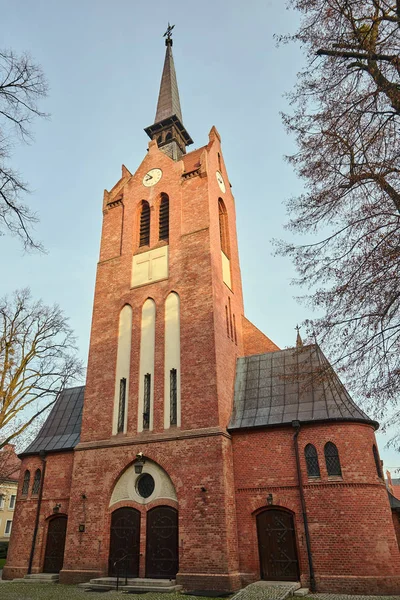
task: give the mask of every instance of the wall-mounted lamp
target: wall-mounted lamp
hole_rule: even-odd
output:
[[[146,461],[145,457],[144,457],[142,452],[139,452],[136,456],[136,460],[134,464],[135,472],[137,474],[141,474],[143,469],[143,467]]]
[[[83,533],[84,531],[85,533],[85,524],[79,524],[78,528],[79,532]]]
[[[83,493],[82,492],[81,497],[84,501],[85,499],[86,501],[87,497],[85,493]]]
[[[268,495],[266,501],[267,499],[267,505],[272,505],[273,503],[273,494],[271,493],[269,494]]]
[[[53,513],[58,513],[61,506],[61,504],[60,503],[56,503],[54,507],[53,508]]]
[[[206,487],[202,486],[201,485],[201,490],[202,492],[206,492],[207,491]]]

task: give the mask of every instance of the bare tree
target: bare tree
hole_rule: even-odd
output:
[[[381,420],[395,411],[387,425],[400,417],[395,407],[400,388],[400,44],[400,0],[292,0],[288,3],[302,14],[300,27],[294,35],[280,37],[281,42],[293,41],[301,45],[306,55],[306,67],[298,76],[298,82],[290,96],[292,112],[283,116],[288,131],[296,136],[298,152],[287,158],[304,182],[304,192],[286,203],[290,217],[287,227],[292,232],[318,238],[313,243],[300,245],[281,242],[277,251],[292,258],[299,274],[296,281],[310,290],[303,299],[321,316],[308,322],[309,332],[313,331],[336,360],[336,368],[343,372],[352,391],[365,400],[365,407]]]
[[[37,217],[21,200],[21,196],[28,192],[27,184],[22,180],[18,172],[12,169],[9,164],[15,133],[23,141],[28,142],[32,137],[30,126],[35,117],[44,117],[45,113],[41,112],[36,102],[47,94],[47,84],[41,68],[32,62],[31,58],[27,55],[17,56],[12,51],[0,50],[0,235],[4,235],[7,231],[19,237],[22,241],[26,249],[42,249],[41,244],[34,240],[31,235],[32,225],[37,221]]]
[[[0,301],[0,449],[25,431],[41,415],[53,404],[59,392],[75,380],[81,378],[83,371],[82,364],[76,355],[75,339],[63,313],[57,305],[50,307],[44,305],[41,301],[33,303],[29,290],[16,291],[11,300],[6,297]]]

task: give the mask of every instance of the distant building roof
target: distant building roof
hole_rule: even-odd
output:
[[[392,510],[395,510],[400,512],[400,500],[399,500],[392,494],[388,491],[389,500],[390,504]]]
[[[72,450],[79,442],[81,426],[84,393],[85,387],[81,386],[63,390],[59,395],[47,419],[35,440],[20,455],[21,457],[32,454],[37,454],[42,450],[48,452]]]
[[[316,344],[296,348],[239,358],[237,362],[233,413],[228,429],[233,430],[243,428],[273,426],[288,424],[297,419],[302,423],[308,423],[324,421],[356,421],[367,422],[377,428],[379,424],[370,419],[353,401],[320,349]]]

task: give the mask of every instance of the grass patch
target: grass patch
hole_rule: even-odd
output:
[[[3,569],[4,566],[6,561],[6,558],[1,558],[0,561],[0,570]]]
[[[112,591],[108,592],[87,592],[82,589],[75,586],[56,584],[30,584],[6,582],[0,584],[0,596],[1,600],[108,600],[140,600],[200,600],[196,597],[188,595],[184,596],[177,592],[171,593],[155,593],[151,592],[144,594],[138,594],[130,595],[119,592]],[[205,597],[201,600],[207,600]],[[216,600],[214,598],[209,600]]]

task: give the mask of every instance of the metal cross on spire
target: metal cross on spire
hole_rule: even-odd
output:
[[[166,31],[163,36],[164,37],[168,38],[167,39],[166,41],[171,39],[172,35],[172,30],[174,29],[175,25],[172,25],[172,27],[168,21],[168,26]]]
[[[297,331],[296,346],[297,347],[301,347],[303,346],[303,342],[300,333],[300,327],[297,325],[296,324],[295,330]]]

